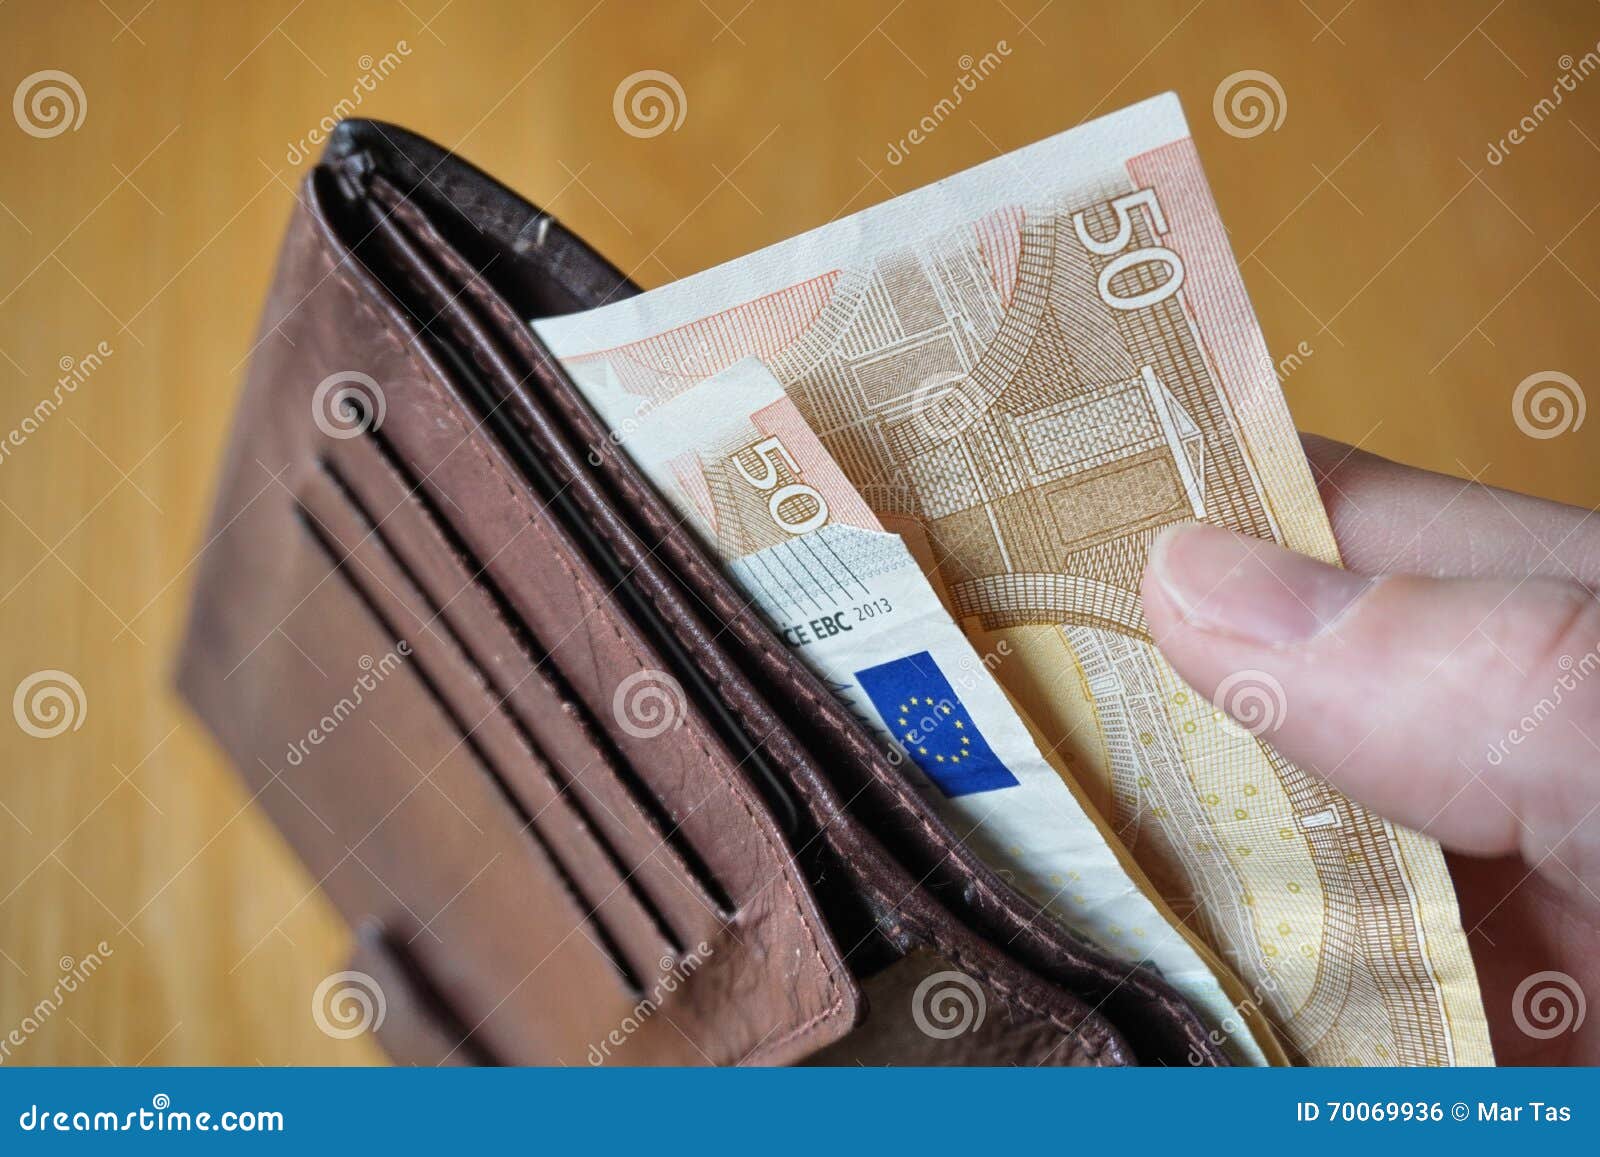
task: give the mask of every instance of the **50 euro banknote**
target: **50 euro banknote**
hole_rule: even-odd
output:
[[[1205,519],[1336,563],[1336,548],[1176,97],[1145,102],[707,272],[587,313],[537,322],[535,327],[630,453],[702,535],[783,635],[905,758],[976,850],[1068,925],[1116,952],[1153,963],[1226,1033],[1240,1059],[1261,1060],[1277,1048],[1249,1017],[1263,1012],[1296,1059],[1325,1064],[1446,1064],[1491,1062],[1480,997],[1449,877],[1435,843],[1383,821],[1286,761],[1218,706],[1282,712],[1281,691],[1243,671],[1213,704],[1180,681],[1150,642],[1137,582],[1153,538],[1171,522]]]

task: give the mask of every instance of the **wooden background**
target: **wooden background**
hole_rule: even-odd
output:
[[[1368,0],[1114,2],[689,0],[679,3],[375,0],[359,3],[13,0],[0,7],[0,97],[43,69],[70,72],[85,94],[81,126],[45,139],[0,116],[0,439],[103,341],[112,353],[0,465],[0,699],[37,670],[66,670],[85,690],[81,727],[49,740],[0,725],[0,1034],[23,1027],[5,1063],[367,1063],[379,1058],[368,1040],[330,1040],[309,1016],[312,989],[346,959],[347,931],[168,690],[171,658],[224,434],[309,131],[389,52],[398,62],[359,106],[452,146],[554,211],[646,284],[658,284],[808,228],[1167,88],[1179,91],[1274,356],[1303,351],[1283,386],[1300,425],[1431,467],[1587,506],[1600,502],[1600,416],[1557,438],[1531,439],[1512,421],[1511,394],[1530,373],[1559,370],[1595,394],[1600,381],[1600,75],[1583,77],[1544,115],[1534,108],[1600,39],[1600,5],[1514,0],[1395,5]],[[686,94],[682,127],[649,140],[623,133],[611,108],[619,81],[644,68],[670,72]],[[1279,128],[1249,138],[1224,133],[1212,110],[1219,83],[1246,68],[1271,73],[1285,94]],[[967,66],[1004,41],[1010,55],[900,164],[887,151],[950,91]],[[106,943],[103,967],[34,1031],[24,1021],[67,967]],[[1526,116],[1534,128],[1495,165],[1488,151]]]

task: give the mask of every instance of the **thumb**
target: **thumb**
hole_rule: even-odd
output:
[[[1280,753],[1397,823],[1426,832],[1453,849],[1484,855],[1519,851],[1536,867],[1554,855],[1588,887],[1600,888],[1600,603],[1578,582],[1539,577],[1517,581],[1356,575],[1261,541],[1210,526],[1190,524],[1169,529],[1154,546],[1142,585],[1145,612],[1155,643],[1180,676],[1271,743]],[[1271,709],[1261,713],[1263,687],[1271,695]]]

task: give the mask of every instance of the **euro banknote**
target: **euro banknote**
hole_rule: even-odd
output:
[[[1238,994],[1225,991],[1226,970],[1153,897],[1151,885],[1124,859],[1051,763],[992,673],[1012,651],[1007,641],[980,655],[950,615],[901,537],[887,531],[760,359],[747,356],[642,413],[633,396],[600,390],[590,395],[613,430],[626,432],[620,442],[689,526],[706,541],[777,632],[885,742],[895,762],[920,769],[916,781],[972,841],[977,850],[1050,904],[1070,927],[1131,964],[1153,964],[1215,1025],[1234,1019]],[[1256,1041],[1259,1022],[1226,1043],[1241,1063],[1260,1063],[1273,1054]],[[1027,865],[1007,866],[1007,848],[1028,847]]]
[[[1249,1017],[1263,1013],[1294,1059],[1321,1064],[1489,1064],[1488,1033],[1452,886],[1436,843],[1380,819],[1280,757],[1259,735],[1287,707],[1269,678],[1242,671],[1206,698],[1183,684],[1152,644],[1138,599],[1138,580],[1155,535],[1175,521],[1206,520],[1336,563],[1336,548],[1176,96],[1147,101],[712,270],[590,312],[534,324],[615,433],[796,649],[874,726],[977,851],[1068,925],[1131,959],[1147,959],[1179,986],[1246,1060],[1276,1051]],[[915,629],[867,628],[872,584],[851,581],[856,564],[916,604]],[[919,709],[953,702],[959,730]]]

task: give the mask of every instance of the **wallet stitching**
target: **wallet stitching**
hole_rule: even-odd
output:
[[[979,976],[1005,999],[1043,1019],[1069,1038],[1077,1038],[1077,1051],[1091,1058],[1099,1058],[1110,1037],[1091,1043],[1085,1037],[1085,1022],[1095,1015],[1095,1010],[1086,1007],[1088,1014],[1075,1025],[1063,1020],[1061,1016],[1022,994],[1014,985],[995,976],[989,968],[971,959],[969,954],[932,926],[902,911],[898,912],[901,920],[918,931],[951,960]],[[471,287],[479,278],[445,243],[425,217],[414,222],[403,204],[395,210],[417,227],[424,229],[437,248],[437,256]],[[505,304],[492,294],[473,293],[474,297],[488,306],[502,324],[521,336],[520,326]],[[718,676],[707,670],[707,675],[723,694],[724,700],[748,726],[752,722],[744,710],[732,701]],[[669,623],[675,622],[673,616],[664,614],[669,609],[661,606],[658,594],[652,591],[648,594]],[[550,391],[570,420],[577,417],[556,391]],[[473,342],[465,341],[483,370],[492,371],[493,367],[483,363]],[[622,545],[598,523],[595,528],[614,546]],[[815,698],[798,685],[791,685],[790,689],[804,695],[808,701],[815,702]],[[855,737],[846,735],[858,755],[863,751]],[[898,798],[905,802],[902,786],[891,782]],[[936,834],[919,815],[919,820],[930,835]],[[536,363],[542,370],[544,358],[536,355]],[[638,498],[637,488],[629,486],[629,494]],[[812,798],[804,787],[797,784],[797,789]],[[539,351],[530,344],[531,352],[539,356]],[[763,646],[770,645],[770,641],[762,639]],[[455,322],[447,321],[454,331]],[[704,570],[696,564],[696,572]],[[458,338],[468,336],[457,332]]]
[[[429,385],[490,473],[503,485],[518,509],[525,508],[514,486],[469,430],[453,404],[434,380],[434,373],[422,363],[405,337],[394,328],[393,320],[367,300],[371,289],[360,282],[322,230],[312,230],[336,280],[348,289],[363,312],[376,321],[399,353]],[[793,864],[766,829],[736,782],[724,774],[724,782],[756,829],[767,848],[783,867],[779,872],[834,1002],[774,1041],[759,1044],[751,1055],[769,1052],[835,1014],[845,1004],[845,995],[822,953],[813,923],[796,893],[791,875]],[[646,668],[610,616],[603,613],[604,604],[567,562],[558,548],[550,551],[576,589],[590,601],[640,671]],[[536,515],[526,515],[529,524],[549,548],[557,546]],[[698,734],[692,741],[712,766],[721,766]]]
[[[1084,1037],[1084,1024],[1088,1015],[1074,1025],[1024,995],[1013,985],[996,977],[989,968],[971,959],[969,954],[927,923],[900,910],[900,918],[943,952],[947,957],[978,975],[1005,999],[1042,1018],[1068,1036],[1078,1038],[1078,1049],[1086,1056],[1098,1058],[1109,1038],[1091,1044]],[[424,216],[406,211],[411,208],[403,203],[396,207],[396,212],[416,227],[425,231],[437,250],[436,255],[471,288],[479,278],[446,243]],[[519,323],[496,294],[473,293],[474,298],[485,304],[496,316],[498,320],[520,339],[524,337]],[[707,670],[707,675],[723,694],[724,700],[748,726],[752,722],[744,710],[732,701],[718,676]],[[576,420],[574,409],[555,389],[548,392],[570,420]],[[858,755],[875,754],[861,746],[857,737],[841,732]],[[785,685],[814,704],[817,699],[801,686],[785,681]],[[661,604],[657,593],[652,591],[648,594],[670,624],[676,621]],[[535,355],[535,364],[542,371],[545,359],[529,340],[529,351]],[[614,547],[622,545],[602,526],[596,523],[596,528]],[[890,779],[890,785],[902,803],[907,802],[903,787]],[[918,815],[919,822],[930,836],[937,835],[923,817]],[[640,496],[638,488],[627,485],[628,494],[636,499]],[[481,356],[471,341],[465,341],[477,360]],[[692,560],[698,578],[705,571],[696,560]],[[757,638],[764,650],[772,647],[769,639]],[[480,367],[489,372],[494,368],[479,361]],[[811,797],[803,786],[797,784],[797,789]],[[1096,1011],[1088,1008],[1089,1017]]]

